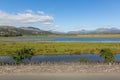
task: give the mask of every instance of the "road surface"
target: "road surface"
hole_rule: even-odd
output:
[[[61,74],[63,73],[59,74],[55,73],[57,74],[10,74],[0,75],[0,80],[120,80],[119,72],[118,74],[78,74],[80,73],[76,74],[77,73],[73,74]]]

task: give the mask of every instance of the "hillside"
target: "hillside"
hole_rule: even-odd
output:
[[[36,35],[47,34],[51,34],[51,32],[46,31],[38,29],[39,28],[29,27],[22,27],[18,28],[13,26],[0,26],[0,36],[16,36],[29,35]]]

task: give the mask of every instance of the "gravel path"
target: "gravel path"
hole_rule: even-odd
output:
[[[79,74],[66,74],[62,73],[64,74],[15,74],[7,75],[9,74],[0,76],[0,80],[120,80],[120,78],[119,74],[111,74],[113,75],[109,74],[110,75],[106,74],[81,74],[83,75]]]
[[[44,63],[36,64],[20,65],[8,65],[0,66],[0,74],[4,74],[17,73],[119,73],[120,71],[120,64],[116,63],[112,64],[102,63],[88,63],[72,62],[60,62],[58,63]]]

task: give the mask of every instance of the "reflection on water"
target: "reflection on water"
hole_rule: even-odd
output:
[[[80,61],[82,59],[86,59],[92,61],[103,61],[103,58],[99,57],[99,55],[93,54],[82,54],[80,55],[63,55],[49,56],[34,56],[32,59],[32,61],[38,62],[42,62],[40,61],[45,62],[49,61],[51,62],[58,61],[56,62],[62,61],[66,61],[64,62],[69,61]]]
[[[105,59],[101,57],[97,54],[84,54],[78,55],[74,54],[76,55],[41,55],[32,57],[31,62],[36,62],[34,63],[41,62],[66,62],[73,61],[71,62],[76,61],[80,61],[84,59],[85,60],[91,61],[94,62],[103,62],[104,60]],[[4,62],[11,63],[13,62],[14,64],[14,60],[12,58],[5,56],[1,56],[0,58],[0,62]],[[115,60],[118,61],[120,61],[120,54],[116,54],[115,56]],[[29,60],[24,60],[24,62],[29,62]]]

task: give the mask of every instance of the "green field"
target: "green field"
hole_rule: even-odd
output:
[[[20,48],[26,47],[33,48],[35,51],[36,55],[51,55],[66,54],[74,54],[89,53],[93,53],[97,54],[99,53],[101,49],[107,48],[111,49],[113,53],[120,53],[120,43],[97,43],[93,42],[95,43],[89,42],[24,42],[26,43],[22,42],[0,42],[0,55],[11,55],[16,53],[13,53],[17,50],[22,49]]]

